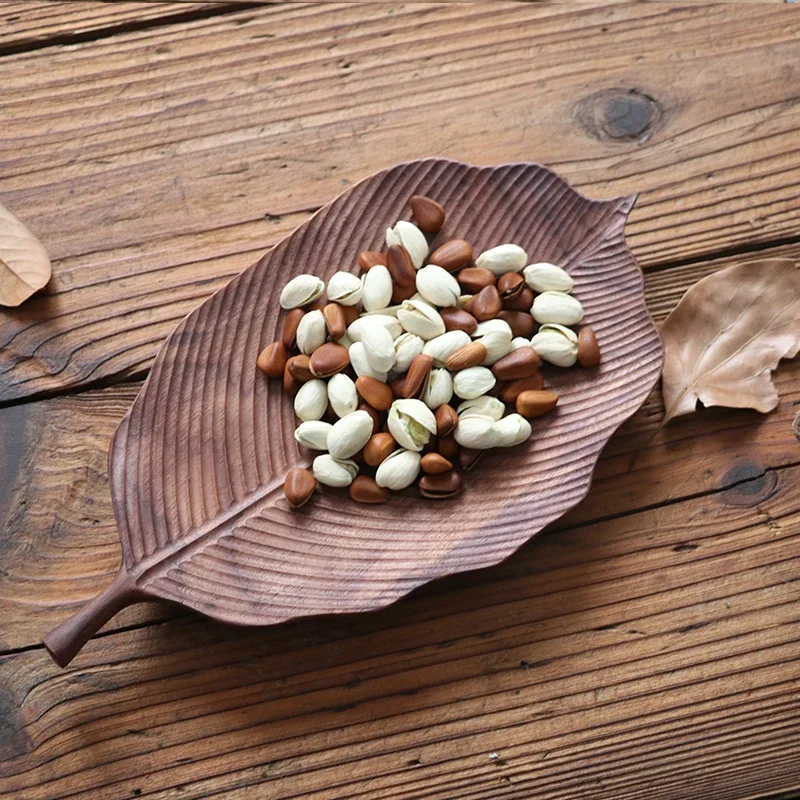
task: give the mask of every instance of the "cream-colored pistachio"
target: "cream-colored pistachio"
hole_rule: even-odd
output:
[[[423,348],[422,353],[432,356],[434,367],[443,367],[448,357],[461,348],[469,344],[471,340],[469,334],[461,330],[449,331],[426,342]]]
[[[383,382],[387,382],[388,372],[379,371],[372,368],[368,361],[363,342],[358,341],[353,343],[349,349],[350,362],[357,376],[360,377],[364,376],[371,377]]]
[[[496,380],[491,370],[483,366],[474,366],[457,372],[453,380],[453,388],[456,395],[465,400],[476,398],[487,393],[494,387]]]
[[[535,292],[557,291],[570,293],[574,285],[574,279],[560,267],[547,262],[541,262],[526,266],[522,272],[527,286]]]
[[[396,318],[382,313],[363,315],[352,322],[347,329],[347,334],[353,342],[361,342],[363,331],[372,325],[376,323],[381,325],[387,329],[394,339],[400,336],[403,332],[401,325]]]
[[[335,414],[340,418],[347,416],[355,411],[358,405],[358,396],[354,381],[348,376],[343,373],[339,373],[330,378],[328,385],[328,398],[331,406]]]
[[[367,361],[371,368],[377,372],[386,373],[392,368],[395,358],[394,340],[390,332],[379,323],[372,323],[362,330],[362,342]]]
[[[445,325],[437,310],[424,301],[411,299],[403,302],[398,312],[398,321],[406,331],[417,335],[426,341],[445,333]]]
[[[332,276],[328,283],[327,295],[330,302],[336,302],[344,306],[352,306],[357,304],[361,300],[362,294],[362,283],[359,277],[349,272],[339,271]]]
[[[392,372],[398,375],[407,371],[413,359],[423,351],[425,342],[422,338],[412,333],[404,333],[394,339],[395,359]]]
[[[433,412],[422,401],[415,399],[398,399],[393,402],[388,414],[388,425],[389,431],[401,447],[410,450],[419,451],[429,442],[431,435],[435,434],[437,429],[436,422]]]
[[[411,485],[416,479],[420,470],[421,458],[418,452],[405,449],[395,451],[382,461],[377,469],[375,477],[376,482],[379,486],[396,491],[404,489]]]
[[[495,421],[488,416],[469,416],[459,419],[454,431],[454,436],[457,443],[465,447],[476,449],[489,449],[499,445],[501,438]]]
[[[383,309],[390,304],[392,293],[392,281],[390,273],[385,266],[378,264],[369,269],[362,277],[362,295],[361,299],[363,307],[366,311],[375,311]]]
[[[453,375],[445,368],[431,369],[421,397],[426,406],[434,411],[444,404],[449,403],[453,395]]]
[[[507,334],[510,339],[513,335],[512,330],[509,324],[504,320],[496,318],[479,322],[475,329],[471,334],[472,338],[479,338],[491,333],[500,333]]]
[[[367,318],[379,315],[392,317],[396,318],[400,305],[390,305],[375,311],[363,311],[360,318]]]
[[[301,274],[290,280],[283,289],[280,296],[280,303],[281,307],[288,310],[306,305],[314,301],[321,295],[325,288],[324,282],[316,276],[308,274]]]
[[[299,444],[314,450],[327,450],[327,441],[328,435],[332,427],[332,424],[318,420],[303,421],[296,429],[294,433],[294,437]]]
[[[457,308],[464,309],[467,304],[473,299],[474,295],[472,294],[463,294],[459,296],[457,303]]]
[[[357,464],[351,460],[342,460],[336,459],[329,454],[323,454],[315,458],[312,465],[313,474],[319,483],[333,487],[346,487],[355,479],[359,469]]]
[[[500,331],[493,331],[475,340],[485,345],[487,351],[487,355],[481,363],[482,366],[491,366],[504,356],[511,352],[511,334]]]
[[[302,384],[294,399],[294,408],[296,416],[303,421],[320,420],[326,412],[328,401],[327,388],[325,382],[319,379],[312,379]]]
[[[545,325],[533,337],[531,341],[532,347],[542,359],[559,367],[570,367],[576,363],[578,351],[577,338],[573,332],[555,325]]]
[[[578,340],[578,335],[574,330],[566,326],[554,323],[548,323],[540,326],[539,332],[543,332],[554,331],[559,333],[566,337],[569,341],[577,344]]]
[[[566,326],[578,324],[582,319],[584,314],[581,303],[575,298],[563,292],[548,291],[536,296],[532,305],[531,313],[535,320],[541,324],[548,323],[554,323]]]
[[[418,271],[416,277],[416,287],[419,294],[428,302],[439,307],[451,307],[456,306],[461,291],[457,280],[448,272],[440,266],[428,265]]]
[[[363,448],[372,435],[373,427],[373,420],[369,413],[363,410],[358,410],[338,420],[332,427],[328,435],[328,450],[333,457],[339,460],[350,458]]]
[[[513,413],[500,419],[495,423],[500,435],[499,446],[506,447],[514,446],[525,441],[530,437],[532,430],[529,421],[517,413]]]
[[[525,347],[531,347],[531,341],[525,337],[519,336],[521,337],[516,337],[511,340],[511,351]]]
[[[393,245],[403,245],[410,256],[414,266],[418,270],[423,265],[428,253],[428,244],[425,235],[417,226],[410,222],[401,220],[397,222],[394,228],[388,228],[386,232],[386,241],[387,247]]]
[[[343,346],[349,350],[350,346],[353,344],[353,340],[350,337],[347,332],[336,342],[342,346]]]
[[[524,249],[515,244],[501,244],[484,252],[475,261],[476,267],[488,269],[496,275],[501,275],[508,272],[517,272],[523,269],[527,261],[527,255]]]
[[[296,333],[296,340],[297,346],[301,353],[306,355],[310,355],[319,347],[326,342],[327,334],[327,329],[325,319],[321,310],[318,309],[308,312],[301,317]]]
[[[505,411],[505,404],[497,398],[487,395],[483,395],[478,397],[464,401],[458,406],[457,411],[459,418],[470,416],[486,416],[496,421],[502,418]]]

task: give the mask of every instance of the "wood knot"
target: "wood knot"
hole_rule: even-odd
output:
[[[577,106],[577,117],[590,136],[599,140],[646,142],[657,128],[663,116],[661,107],[654,98],[636,89],[608,89],[597,92],[582,99]]]
[[[721,481],[723,485],[734,484],[720,494],[721,501],[727,505],[743,507],[754,507],[773,496],[778,490],[778,475],[773,469],[765,469],[753,463],[744,463],[733,467],[724,475]]]

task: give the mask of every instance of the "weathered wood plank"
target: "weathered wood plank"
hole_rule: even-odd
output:
[[[797,236],[800,118],[793,92],[800,18],[773,8],[639,6],[590,7],[500,3],[467,5],[271,6],[3,59],[4,91],[0,103],[3,163],[0,197],[43,238],[57,263],[49,293],[6,315],[0,336],[3,400],[23,397],[145,368],[173,323],[336,192],[375,169],[408,158],[440,154],[481,163],[530,158],[549,163],[588,194],[599,197],[641,191],[627,233],[643,266]]]
[[[736,489],[541,538],[496,569],[443,581],[377,614],[302,622],[265,630],[237,630],[191,617],[93,640],[68,671],[60,672],[40,649],[0,658],[4,728],[0,796],[21,800],[146,796],[157,798],[349,798],[392,799],[632,797],[738,799],[800,787],[797,598],[800,575],[800,516],[796,501],[800,467],[781,469],[770,493]]]
[[[0,27],[2,34],[0,41],[0,51],[13,47],[17,49],[27,45],[31,46],[40,45],[55,37],[78,34],[83,35],[106,33],[111,29],[137,22],[151,23],[187,13],[219,8],[219,4],[211,2],[197,2],[193,0],[176,0],[172,2],[129,2],[125,0],[109,3],[98,0],[81,0],[77,2],[65,2],[61,0],[4,0],[0,6]]]
[[[139,388],[135,383],[0,410],[0,441],[7,441],[5,478],[0,471],[0,550],[4,566],[0,578],[0,617],[8,622],[0,636],[0,650],[35,644],[44,632],[109,583],[119,562],[119,548],[107,484],[106,455],[112,433]],[[800,395],[800,362],[784,361],[775,376],[782,402],[776,412],[763,416],[747,410],[711,409],[677,420],[654,436],[663,411],[658,390],[612,439],[601,458],[589,496],[556,525],[556,529],[614,516],[747,482],[767,493],[776,479],[774,469],[800,463],[800,449],[790,430]],[[730,263],[726,259],[648,274],[648,304],[659,321],[696,279]],[[172,615],[174,610],[158,605],[130,608],[111,622],[111,629]],[[800,250],[800,245],[769,250],[767,255],[788,255]],[[490,459],[482,468],[491,469]]]

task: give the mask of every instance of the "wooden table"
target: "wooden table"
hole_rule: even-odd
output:
[[[112,580],[120,555],[107,486],[106,451],[114,428],[133,399],[161,342],[178,320],[341,189],[377,168],[418,156],[443,155],[481,164],[532,159],[551,165],[592,198],[641,192],[626,233],[646,276],[649,308],[660,321],[694,280],[746,257],[800,256],[800,14],[788,6],[434,4],[80,3],[7,2],[0,9],[0,200],[33,227],[54,258],[50,290],[16,311],[0,311],[0,797],[16,800],[151,798],[473,800],[552,798],[778,798],[800,790],[800,446],[790,431],[800,392],[800,365],[785,362],[776,375],[781,404],[771,415],[715,409],[676,421],[653,437],[662,412],[658,392],[607,446],[590,496],[558,524],[496,569],[440,582],[379,613],[252,630],[227,628],[167,605],[137,606],[117,616],[63,672],[47,657],[39,637]]]

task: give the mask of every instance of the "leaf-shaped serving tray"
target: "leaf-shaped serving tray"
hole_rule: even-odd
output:
[[[58,664],[66,665],[95,631],[123,606],[160,597],[232,624],[267,625],[302,616],[372,610],[389,604],[421,584],[448,574],[495,565],[586,496],[598,456],[615,429],[641,405],[662,371],[661,341],[645,306],[642,274],[624,241],[623,228],[635,197],[600,202],[585,199],[547,168],[527,162],[482,168],[444,159],[424,159],[378,172],[339,196],[181,322],[163,346],[143,388],[118,427],[109,452],[110,485],[123,551],[122,569],[113,584],[43,639]],[[310,462],[295,441],[293,407],[278,381],[267,381],[254,367],[259,350],[278,337],[282,322],[278,292],[291,277],[307,271],[326,279],[339,269],[354,269],[359,250],[382,249],[385,227],[410,216],[407,201],[412,194],[426,194],[443,203],[449,216],[431,246],[454,237],[470,240],[476,252],[508,241],[522,245],[532,260],[562,264],[576,279],[575,291],[599,340],[603,361],[599,369],[546,370],[545,380],[561,397],[556,412],[536,421],[532,440],[499,456],[489,455],[465,477],[464,492],[454,499],[437,503],[414,496],[393,496],[387,504],[363,507],[336,491],[320,491],[301,510],[290,509],[281,489],[287,469]]]

